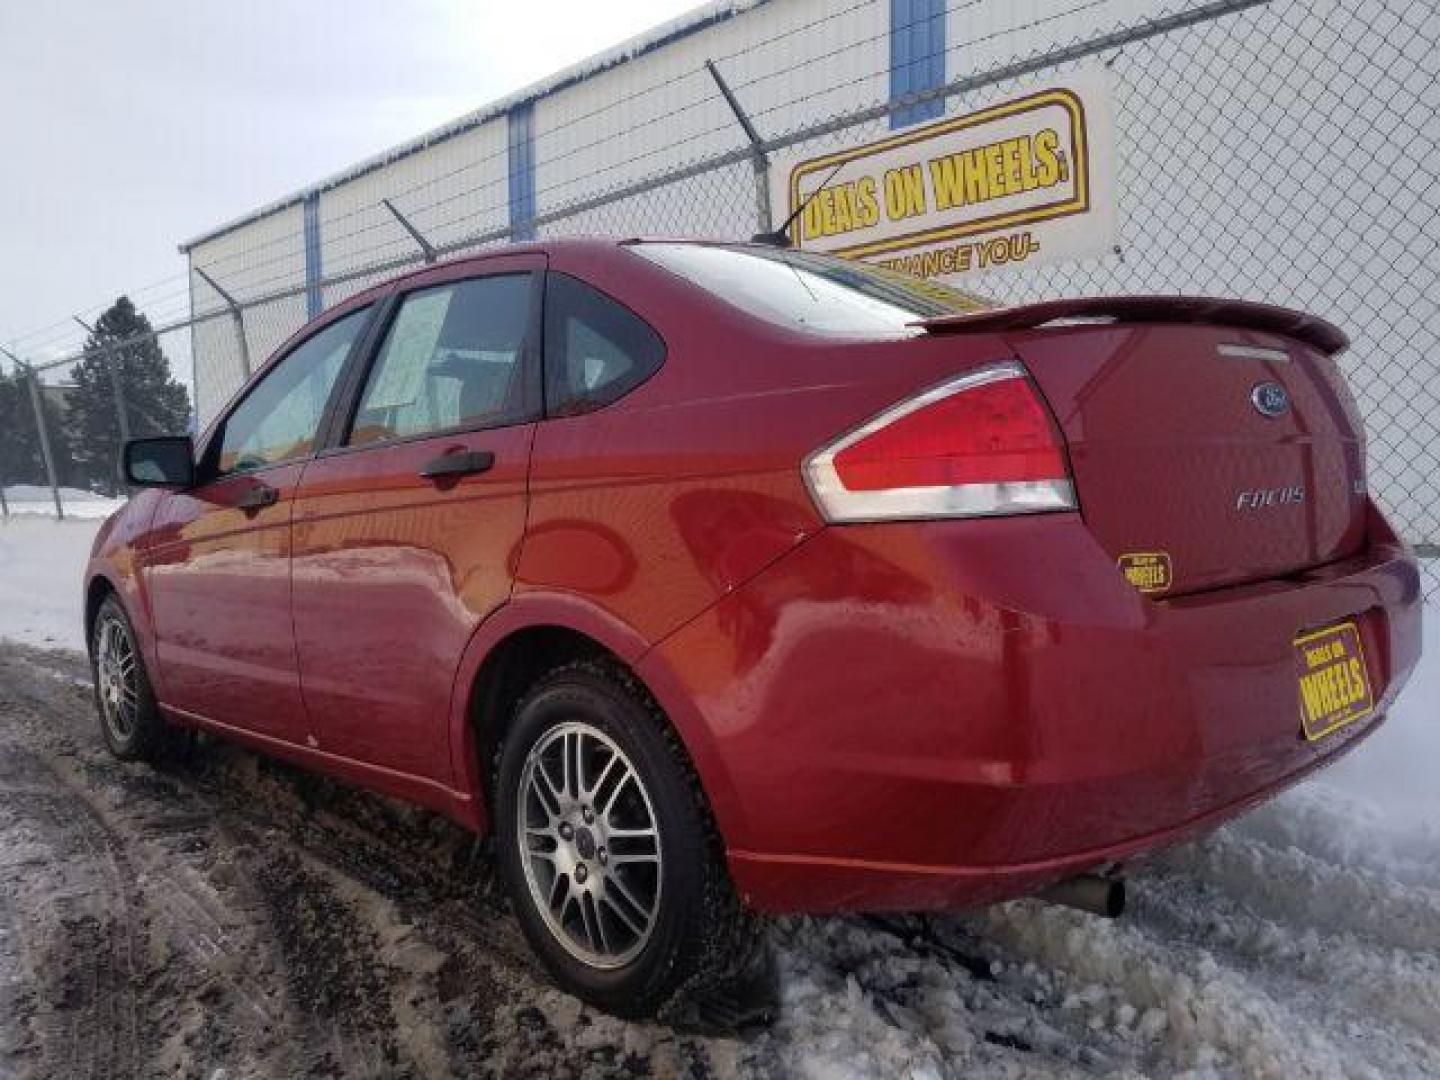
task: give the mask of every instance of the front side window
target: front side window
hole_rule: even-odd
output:
[[[950,287],[868,263],[788,249],[712,244],[642,242],[632,245],[631,250],[752,315],[789,328],[820,335],[897,335],[917,332],[910,324],[921,319],[972,312],[991,306],[988,301]]]
[[[272,368],[226,419],[221,437],[218,470],[220,474],[253,470],[311,453],[315,447],[322,417],[348,354],[364,330],[369,312],[367,307],[334,322],[293,350]]]
[[[654,330],[630,310],[599,291],[564,273],[550,273],[547,277],[545,308],[545,355],[547,407],[551,415],[572,415],[609,404],[640,384],[658,369],[664,358],[665,345]]]
[[[522,273],[482,277],[418,290],[405,296],[368,376],[349,439],[350,446],[464,428],[475,429],[513,424],[527,417],[524,364],[532,288],[532,274]]]

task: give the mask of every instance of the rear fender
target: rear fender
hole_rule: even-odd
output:
[[[475,631],[459,665],[452,688],[449,722],[449,742],[454,775],[461,795],[470,803],[463,819],[480,833],[488,829],[488,818],[476,727],[472,720],[477,678],[485,661],[499,645],[515,633],[532,628],[557,627],[583,634],[610,652],[637,675],[674,726],[691,759],[723,831],[738,813],[737,800],[706,723],[668,665],[635,629],[596,604],[571,593],[528,592],[519,595],[487,617]]]

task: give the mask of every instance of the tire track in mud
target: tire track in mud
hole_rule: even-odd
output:
[[[707,1076],[735,1073],[715,1063],[736,1057],[725,1041],[687,1040],[652,1025],[628,1025],[594,1013],[551,987],[505,907],[490,863],[469,834],[446,821],[211,740],[173,755],[158,770],[116,762],[105,753],[95,725],[82,662],[72,655],[0,647],[0,754],[13,745],[37,761],[37,771],[8,781],[0,766],[0,812],[6,806],[4,788],[45,788],[49,802],[70,806],[69,847],[44,861],[90,877],[81,887],[127,918],[75,925],[48,953],[22,956],[15,1013],[30,1032],[14,1054],[17,1073],[39,1077],[205,1075],[223,1067],[229,1076],[632,1076],[649,1074]],[[20,850],[4,827],[45,837],[62,830],[28,793],[20,810],[0,820],[0,851]],[[50,880],[24,864],[28,892],[0,886],[0,916],[16,893],[33,898],[13,916],[29,936],[51,923],[36,900]],[[85,983],[87,1008],[78,1008],[43,972]]]
[[[237,972],[227,972],[225,935],[196,860],[210,849],[214,825],[207,816],[177,816],[155,798],[165,790],[144,774],[111,761],[88,762],[67,742],[63,726],[46,726],[38,740],[34,714],[23,711],[29,694],[21,692],[0,714],[0,736],[7,761],[24,764],[34,788],[22,801],[20,820],[44,855],[31,851],[16,870],[7,889],[24,925],[27,947],[19,958],[25,998],[12,1015],[26,1019],[32,1035],[18,1059],[32,1075],[121,1076],[180,1074],[186,1036],[230,1003],[210,991],[211,982],[229,982],[235,998],[255,1006],[255,995],[240,988],[263,973],[252,964]],[[59,686],[63,714],[88,703],[76,690]],[[244,953],[263,956],[263,944],[251,935],[244,940]],[[45,717],[53,725],[54,708]]]
[[[69,1075],[84,1077],[134,1073],[144,1056],[135,998],[143,982],[144,925],[126,870],[124,854],[44,761],[22,746],[0,740],[11,773],[23,777],[22,785],[0,792],[8,819],[21,810],[35,826],[28,851],[9,870],[21,873],[26,865],[49,868],[50,878],[43,891],[31,896],[7,897],[7,905],[23,922],[20,955],[35,954],[29,965],[43,976],[38,995],[42,1006],[35,1013],[34,1039],[62,1051]],[[44,909],[48,917],[36,935],[30,913]]]
[[[238,1075],[418,1075],[393,1047],[352,1049],[304,994],[321,987],[336,1000],[361,997],[354,977],[365,964],[351,964],[337,974],[352,978],[306,982],[295,975],[297,927],[284,921],[284,897],[318,897],[324,894],[307,880],[288,881],[284,856],[268,857],[269,844],[248,843],[231,835],[223,815],[195,799],[195,789],[169,776],[115,762],[83,742],[89,702],[80,688],[41,684],[14,694],[0,722],[19,714],[19,725],[0,723],[9,762],[30,760],[29,787],[44,789],[46,798],[27,797],[23,815],[37,836],[61,837],[65,844],[46,860],[50,873],[29,872],[31,898],[20,915],[38,946],[20,959],[30,1001],[15,1012],[28,1014],[34,1036],[18,1058],[24,1071],[42,1076],[192,1075],[199,1060],[208,1068],[238,1064]],[[99,898],[78,917],[49,917],[43,907],[58,885],[61,892]],[[389,1010],[373,1009],[358,1022],[347,1022],[342,1036],[395,1026]],[[340,905],[316,924],[334,931]],[[314,967],[314,950],[298,959]],[[49,726],[37,725],[40,708]],[[156,931],[152,950],[146,930]],[[141,1044],[141,1027],[152,1036]]]

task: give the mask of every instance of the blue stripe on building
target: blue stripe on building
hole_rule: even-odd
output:
[[[319,217],[319,194],[312,192],[305,197],[302,204],[303,212],[306,299],[307,317],[312,319],[321,312],[324,306],[320,284],[322,277],[320,224]]]
[[[513,240],[533,240],[535,231],[532,220],[536,214],[533,103],[526,103],[510,111],[508,115],[508,190],[509,222]]]
[[[945,48],[946,30],[945,0],[890,0],[890,100],[897,100],[909,94],[942,86],[946,78]],[[939,117],[944,111],[944,100],[937,98],[923,103],[894,109],[890,116],[890,127],[896,128]]]

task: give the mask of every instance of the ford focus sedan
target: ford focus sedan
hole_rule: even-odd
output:
[[[563,987],[622,1016],[676,1015],[759,961],[754,913],[955,909],[1056,887],[1216,825],[1332,760],[1375,729],[1418,660],[1420,595],[1416,563],[1367,495],[1361,423],[1335,362],[1346,336],[1321,318],[1248,302],[1150,297],[1062,300],[1007,308],[871,266],[753,244],[586,240],[519,246],[424,269],[344,301],[285,343],[198,438],[129,442],[123,467],[140,492],[100,530],[86,576],[86,614],[103,738],[120,758],[152,757],[173,728],[198,728],[439,811],[493,838],[518,920]]]

